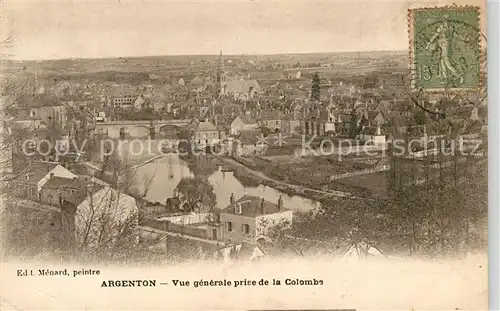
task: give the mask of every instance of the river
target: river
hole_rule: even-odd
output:
[[[137,188],[143,191],[147,180],[154,176],[150,184],[148,193],[146,198],[150,201],[164,203],[168,197],[173,196],[173,192],[180,180],[184,177],[194,176],[196,174],[203,173],[209,176],[208,180],[213,185],[217,200],[217,208],[222,209],[228,206],[231,193],[233,193],[236,199],[244,195],[258,196],[263,198],[268,201],[277,203],[280,194],[283,197],[284,207],[299,212],[306,212],[317,207],[319,207],[320,203],[309,199],[298,196],[290,196],[275,189],[264,185],[259,185],[256,187],[244,186],[233,174],[233,172],[222,172],[219,167],[209,160],[205,163],[189,164],[185,161],[181,159],[175,154],[168,154],[156,160],[139,167],[136,172]]]

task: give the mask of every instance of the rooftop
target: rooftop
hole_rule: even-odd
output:
[[[16,180],[23,180],[32,183],[37,183],[46,175],[58,165],[57,163],[47,162],[33,162],[30,164],[13,179]]]
[[[201,122],[200,121],[198,125],[195,130],[195,131],[200,132],[217,131],[217,127],[210,122],[204,121]]]
[[[279,213],[284,211],[288,211],[288,209],[284,208],[279,209],[278,205],[268,201],[264,200],[260,197],[252,196],[245,195],[231,204],[221,211],[221,213],[230,214],[236,214],[234,206],[239,203],[241,206],[241,216],[252,217],[256,217],[264,215],[274,214]]]
[[[43,188],[54,189],[58,189],[62,186],[71,184],[72,182],[73,184],[73,179],[70,179],[56,176],[52,176],[43,186]]]

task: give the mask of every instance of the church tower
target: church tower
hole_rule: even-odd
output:
[[[227,94],[226,75],[224,68],[224,63],[222,54],[222,50],[221,49],[219,60],[219,65],[217,71],[217,95],[218,97],[223,96]]]

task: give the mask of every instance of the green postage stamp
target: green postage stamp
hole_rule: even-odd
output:
[[[472,7],[437,7],[433,8],[413,9],[409,10],[410,55],[410,60],[412,68],[412,90],[427,91],[434,91],[458,89],[463,90],[478,90],[481,86],[481,37],[478,8]]]

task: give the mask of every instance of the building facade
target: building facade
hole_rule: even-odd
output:
[[[223,241],[228,244],[235,244],[245,242],[245,243],[256,244],[258,238],[267,235],[270,228],[280,226],[284,229],[291,227],[293,219],[293,212],[283,207],[283,200],[280,196],[276,204],[254,196],[244,196],[236,201],[232,194],[229,206],[222,210],[220,214],[221,232],[221,236]]]

